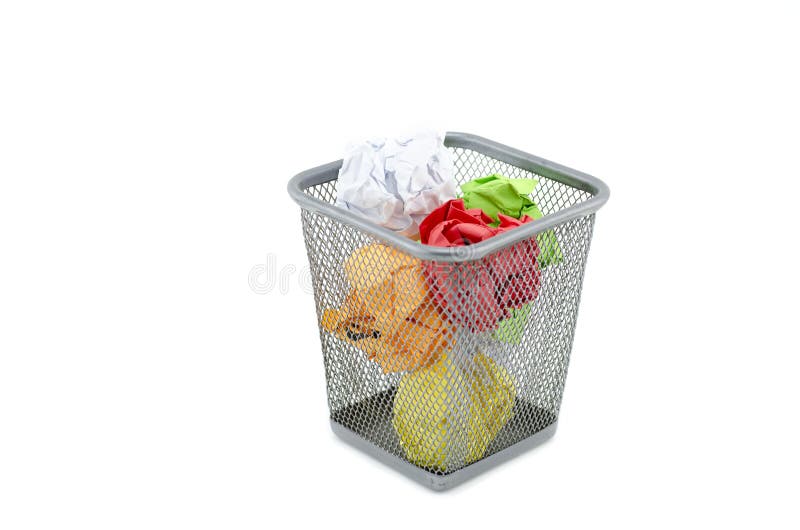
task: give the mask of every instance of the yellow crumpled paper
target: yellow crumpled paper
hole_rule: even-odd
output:
[[[471,358],[457,365],[448,355],[442,355],[437,362],[426,368],[404,375],[400,382],[394,399],[393,424],[408,460],[420,466],[439,471],[445,471],[471,463],[481,458],[491,442],[511,417],[516,391],[513,378],[506,369],[482,353],[478,353]]]

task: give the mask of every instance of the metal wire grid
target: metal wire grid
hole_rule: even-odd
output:
[[[497,334],[497,324],[479,332],[462,323],[489,318],[479,296],[469,292],[469,279],[497,265],[499,254],[512,269],[529,265],[521,243],[478,260],[455,263],[418,262],[422,276],[429,285],[446,282],[447,304],[433,296],[421,303],[421,311],[436,308],[446,326],[439,333],[447,338],[447,348],[409,370],[384,372],[379,364],[367,356],[371,350],[362,345],[361,339],[383,341],[378,349],[391,345],[401,349],[414,349],[419,339],[396,322],[377,330],[365,329],[337,333],[325,328],[322,321],[325,311],[346,306],[353,287],[347,278],[369,281],[386,263],[379,263],[381,254],[370,256],[346,274],[344,265],[357,249],[380,243],[362,231],[326,216],[302,210],[302,223],[311,271],[322,346],[331,418],[384,450],[439,475],[449,474],[537,433],[557,420],[569,361],[585,265],[594,221],[594,214],[569,221],[553,229],[563,256],[562,261],[531,273],[539,284],[535,297],[531,300],[530,286],[511,285],[510,299],[527,300],[524,314],[513,320],[510,337]],[[532,197],[545,215],[589,199],[591,194],[467,149],[452,148],[458,184],[496,172],[510,178],[537,178],[539,182]],[[336,199],[336,180],[308,188],[306,193],[331,204]],[[375,306],[400,303],[388,292],[375,293]]]

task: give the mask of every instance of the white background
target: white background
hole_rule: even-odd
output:
[[[279,528],[310,524],[315,528],[552,528],[798,528],[798,489],[798,216],[798,19],[788,2],[671,2],[656,8],[645,2],[546,3],[378,2],[33,2],[8,2],[0,11],[0,528]],[[598,215],[558,433],[550,443],[446,494],[433,494],[339,442],[329,430],[322,363],[312,298],[297,281],[306,263],[297,208],[284,189],[291,175],[340,157],[346,141],[420,127],[473,132],[596,175],[611,185],[611,200]],[[256,295],[248,285],[248,273],[269,258],[292,274],[287,288]]]

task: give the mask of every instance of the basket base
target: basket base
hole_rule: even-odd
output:
[[[376,445],[363,436],[337,421],[338,414],[334,414],[330,421],[333,432],[341,439],[350,445],[364,452],[415,481],[435,491],[447,490],[507,461],[545,442],[555,434],[557,423],[555,415],[518,399],[514,408],[523,408],[536,409],[539,413],[552,418],[552,422],[538,431],[530,433],[519,432],[519,427],[514,425],[513,418],[497,437],[512,436],[519,441],[478,461],[453,472],[445,474],[436,474],[414,464]],[[390,418],[380,418],[373,425],[373,429],[385,434],[390,433],[396,439]],[[369,402],[375,399],[385,399],[385,395],[365,400]],[[360,403],[353,406],[361,408],[369,403]],[[398,454],[403,454],[397,443]],[[505,433],[503,431],[515,431]]]

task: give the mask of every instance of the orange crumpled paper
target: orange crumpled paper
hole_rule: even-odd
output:
[[[442,318],[429,295],[427,283],[422,273],[421,261],[382,244],[370,244],[355,251],[344,263],[345,274],[352,289],[339,309],[325,308],[321,320],[322,327],[363,351],[386,372],[407,371],[431,365],[452,342],[452,332],[447,321]]]

